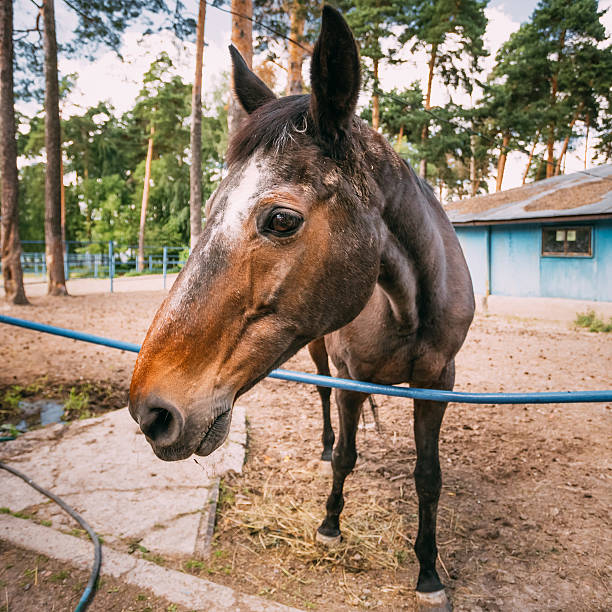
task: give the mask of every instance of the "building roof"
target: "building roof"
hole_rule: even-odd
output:
[[[549,178],[512,189],[478,197],[451,202],[444,208],[453,224],[481,224],[550,219],[553,220],[571,217],[612,216],[612,163],[581,172]]]

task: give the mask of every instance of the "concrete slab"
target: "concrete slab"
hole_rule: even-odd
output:
[[[220,585],[201,578],[159,566],[153,563],[113,550],[103,546],[101,573],[121,580],[129,584],[148,589],[156,595],[193,610],[247,612],[297,612],[297,609],[273,602],[254,596],[241,594],[226,586]],[[0,539],[58,560],[70,563],[77,568],[89,570],[92,564],[93,554],[93,547],[90,542],[58,532],[54,529],[38,525],[30,521],[7,515],[0,515]]]
[[[168,463],[157,459],[126,408],[98,418],[61,425],[25,434],[18,439],[0,446],[0,460],[25,473],[41,486],[57,494],[76,510],[111,545],[124,541],[137,541],[150,550],[162,555],[196,556],[208,548],[208,543],[199,541],[210,537],[208,526],[214,517],[215,505],[209,502],[215,497],[219,477],[230,470],[241,472],[246,444],[245,410],[238,404],[234,409],[231,432],[223,446],[210,457]],[[13,512],[24,511],[34,505],[40,505],[36,517],[50,521],[56,530],[72,530],[76,525],[61,509],[11,474],[0,470],[0,506],[7,507]]]

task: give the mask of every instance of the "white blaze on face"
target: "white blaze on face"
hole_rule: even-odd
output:
[[[227,202],[220,221],[215,231],[221,234],[222,239],[227,242],[235,242],[239,237],[243,226],[258,198],[264,176],[259,156],[254,156],[242,172],[238,185],[227,194]]]

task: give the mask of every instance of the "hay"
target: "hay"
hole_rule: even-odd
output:
[[[234,530],[250,541],[250,546],[261,553],[273,549],[282,555],[300,559],[307,564],[317,567],[327,567],[340,566],[344,569],[355,572],[373,569],[398,569],[408,554],[412,542],[405,533],[404,518],[393,509],[384,508],[376,502],[351,504],[341,516],[342,542],[333,548],[326,547],[315,540],[315,532],[322,519],[324,510],[322,506],[312,501],[302,501],[290,493],[265,491],[262,495],[240,493],[233,496],[231,502],[221,505],[217,526],[217,533]]]

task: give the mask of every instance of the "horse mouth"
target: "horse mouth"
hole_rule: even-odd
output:
[[[187,459],[194,454],[201,456],[205,456],[209,455],[222,445],[227,437],[230,427],[232,410],[231,407],[226,409],[223,413],[216,417],[202,438],[190,439],[182,438],[175,443],[168,446],[164,446],[157,444],[149,438],[146,439],[150,444],[156,456],[165,461],[175,461]]]
[[[198,456],[205,456],[209,455],[222,445],[228,435],[230,427],[232,409],[230,407],[216,418],[203,438],[195,452]]]

